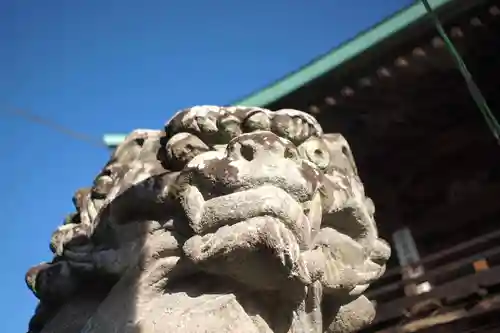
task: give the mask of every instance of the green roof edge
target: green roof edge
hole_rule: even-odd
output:
[[[334,48],[326,54],[315,59],[310,63],[278,80],[274,83],[231,104],[234,105],[249,105],[259,107],[265,106],[290,93],[300,87],[339,66],[370,48],[378,43],[400,31],[407,26],[417,21],[426,15],[426,10],[422,3],[417,0],[418,2],[403,9],[390,16],[374,26]],[[120,144],[125,138],[126,134],[107,134],[102,137],[104,142],[109,148],[114,148]],[[430,5],[435,9],[437,9],[455,0],[428,0]]]
[[[103,140],[105,144],[106,145],[110,148],[114,148],[116,147],[124,141],[127,135],[125,134],[106,134],[103,136]]]
[[[267,105],[299,88],[305,84],[319,77],[358,55],[385,39],[398,32],[407,26],[415,22],[424,17],[427,13],[425,8],[419,0],[419,2],[402,9],[373,27],[359,34],[355,37],[343,43],[294,72],[285,76],[274,83],[231,104],[234,105],[249,105],[258,107],[262,107]],[[430,4],[435,10],[455,0],[429,0]]]

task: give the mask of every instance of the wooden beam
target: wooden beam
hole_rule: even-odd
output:
[[[430,292],[416,296],[402,298],[386,303],[378,303],[377,310],[377,315],[373,324],[379,323],[402,317],[403,317],[404,309],[407,309],[414,305],[427,299],[444,299],[452,295],[456,295],[461,294],[464,298],[468,294],[473,294],[478,290],[479,290],[484,281],[488,281],[490,280],[497,284],[500,284],[500,267],[497,266],[491,269],[456,279],[451,282],[441,285],[435,286]],[[428,279],[430,274],[425,274],[422,278]]]
[[[495,240],[500,241],[500,229],[490,233],[474,238],[470,240],[445,249],[436,253],[429,255],[425,257],[414,265],[423,265],[427,267],[431,267],[435,266],[435,262],[437,262],[443,259],[456,257],[466,251],[470,253],[474,252],[478,252],[478,248],[479,248],[488,244]],[[397,275],[401,275],[401,266],[393,269],[389,270],[383,275],[383,279],[391,277]]]
[[[460,308],[456,310],[447,311],[434,316],[430,316],[380,330],[375,331],[369,328],[362,331],[381,333],[405,333],[418,332],[423,333],[454,332],[458,332],[462,331],[464,327],[480,329],[483,322],[490,323],[495,322],[500,314],[500,296],[493,296],[480,301],[476,305],[471,308]],[[497,325],[487,325],[494,329]]]

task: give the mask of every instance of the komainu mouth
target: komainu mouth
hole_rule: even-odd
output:
[[[366,196],[348,143],[341,134],[324,134],[318,122],[307,113],[290,109],[275,111],[251,107],[196,106],[179,112],[160,130],[136,130],[117,148],[90,188],[79,190],[73,198],[76,210],[54,233],[51,242],[54,259],[31,268],[26,275],[27,284],[40,301],[29,327],[30,332],[72,333],[143,332],[147,333],[248,332],[300,333],[304,332],[354,332],[370,322],[375,314],[374,306],[363,294],[369,285],[383,274],[390,252],[389,245],[378,237],[372,201]]]

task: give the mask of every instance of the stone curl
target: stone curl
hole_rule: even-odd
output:
[[[324,134],[318,122],[309,114],[296,110],[286,109],[273,112],[264,108],[198,106],[179,111],[160,131],[136,130],[117,148],[91,188],[77,192],[74,197],[76,211],[52,235],[51,246],[55,256],[52,262],[37,265],[27,273],[26,282],[41,301],[30,325],[30,332],[62,332],[63,313],[70,307],[80,309],[82,291],[90,286],[97,290],[92,310],[78,311],[71,324],[75,332],[99,332],[135,330],[181,332],[230,331],[248,332],[352,332],[373,320],[374,306],[362,294],[370,284],[383,274],[390,251],[388,244],[378,237],[372,201],[366,197],[348,142],[339,134]],[[196,322],[200,312],[206,314],[215,312],[217,316],[208,320],[204,328]],[[130,311],[116,312],[127,295],[135,301],[127,303]]]

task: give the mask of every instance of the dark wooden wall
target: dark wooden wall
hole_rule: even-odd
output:
[[[405,225],[411,228],[423,256],[499,227],[500,223],[500,147],[493,138],[442,41],[436,35],[436,31],[430,22],[420,22],[418,27],[409,30],[405,40],[400,36],[363,55],[360,60],[331,73],[293,94],[273,104],[270,108],[293,107],[314,110],[325,131],[342,132],[350,142],[368,193],[374,199],[377,209],[377,219],[382,236],[390,240],[392,232]],[[490,8],[499,2],[486,0],[483,4],[446,21],[446,29],[459,49],[495,114],[500,120],[500,14]],[[389,266],[397,264],[394,255]],[[311,109],[314,104],[323,106]]]

